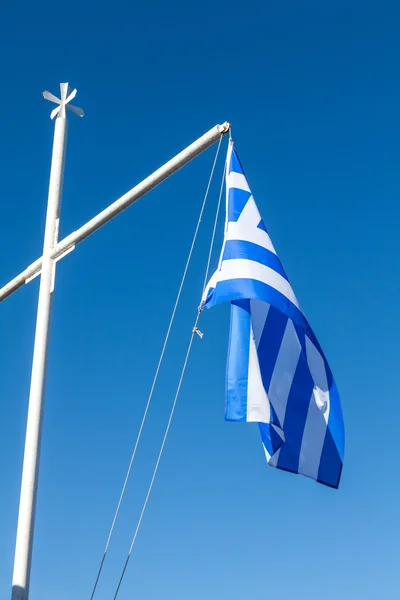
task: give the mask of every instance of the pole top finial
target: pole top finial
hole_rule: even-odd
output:
[[[77,92],[77,88],[70,92],[69,83],[61,83],[60,86],[61,97],[60,99],[47,90],[43,92],[43,97],[47,100],[59,105],[52,111],[50,116],[53,120],[58,114],[58,118],[66,118],[66,108],[81,117],[85,116],[84,115],[84,110],[80,108],[69,104],[69,102],[75,98]]]

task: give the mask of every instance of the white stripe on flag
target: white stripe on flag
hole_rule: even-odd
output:
[[[248,241],[259,245],[267,249],[276,254],[273,244],[267,232],[262,229],[258,228],[258,226],[261,220],[261,216],[254,200],[253,196],[250,196],[241,213],[237,221],[229,221],[228,224],[225,239]]]
[[[248,376],[247,403],[247,415],[246,420],[249,422],[257,422],[270,423],[270,407],[266,391],[263,385],[256,345],[256,344],[251,326],[250,331],[250,344],[249,353]]]
[[[251,309],[251,319],[254,337],[255,338],[256,346],[258,347],[264,328],[270,307],[270,304],[269,304],[260,300],[251,299],[250,303]]]
[[[249,192],[251,191],[249,187],[248,183],[244,174],[232,171],[227,176],[227,189],[234,188],[243,190]]]
[[[299,341],[292,321],[288,319],[284,334],[271,379],[269,390],[269,396],[280,423],[283,429],[288,398],[301,352],[301,345]],[[279,449],[269,462],[271,466],[276,466],[279,459]]]
[[[286,410],[287,402],[301,352],[301,345],[299,341],[292,320],[288,319],[280,348],[272,375],[269,388],[269,394],[274,408],[281,426],[283,426]]]
[[[266,448],[264,444],[262,444],[262,448],[263,447],[267,462],[271,465],[272,465],[271,455],[269,453]],[[279,448],[276,454],[278,454],[280,450]]]
[[[246,259],[233,259],[229,260],[224,260],[221,265],[221,269],[214,274],[210,281],[209,287],[214,287],[218,282],[233,279],[251,279],[259,281],[270,286],[279,292],[292,302],[296,307],[300,309],[298,302],[292,289],[288,281],[274,270],[267,266],[257,262]]]
[[[228,225],[225,237],[225,240],[237,240],[249,242],[256,244],[276,254],[275,249],[268,234],[263,230],[256,227],[243,227],[243,225],[238,222],[234,222],[230,221]]]

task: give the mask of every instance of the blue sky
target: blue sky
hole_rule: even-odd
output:
[[[346,426],[346,458],[339,492],[266,466],[256,426],[223,422],[224,378],[230,307],[216,307],[202,318],[203,341],[196,340],[163,461],[120,596],[175,600],[219,598],[263,600],[268,597],[315,600],[398,599],[399,516],[398,439],[399,292],[400,254],[398,249],[400,165],[399,8],[396,2],[247,1],[187,3],[127,3],[22,3],[3,6],[0,30],[2,73],[0,156],[2,182],[0,232],[1,286],[41,254],[52,139],[51,106],[40,97],[45,88],[57,94],[60,80],[79,88],[76,103],[87,111],[84,120],[71,116],[60,234],[66,236],[219,121],[230,120],[238,150],[261,213],[302,306],[327,355],[340,390]],[[215,152],[210,150],[81,245],[58,265],[53,315],[31,596],[48,600],[88,599],[160,350]],[[11,580],[38,284],[35,280],[0,305],[0,597],[8,597]],[[220,162],[176,323],[134,471],[98,592],[98,600],[112,597],[155,460],[199,300],[222,163]]]

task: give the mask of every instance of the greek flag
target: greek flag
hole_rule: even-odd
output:
[[[256,205],[239,159],[231,141],[228,149],[226,179],[227,204],[224,241],[219,266],[206,287],[202,305],[208,308],[226,301],[231,301],[231,321],[227,368],[225,419],[231,421],[245,421],[258,423],[268,464],[282,470],[304,475],[333,488],[338,488],[342,468],[344,449],[344,427],[338,391],[327,361],[317,340],[302,311],[271,241]]]

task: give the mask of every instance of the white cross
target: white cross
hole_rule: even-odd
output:
[[[83,117],[84,113],[83,109],[70,105],[69,102],[75,98],[77,91],[76,89],[69,93],[69,83],[61,83],[60,86],[61,95],[61,99],[58,98],[50,92],[46,91],[43,92],[43,97],[47,100],[59,105],[59,106],[52,111],[50,116],[52,120],[57,115],[61,118],[65,118],[66,114],[65,113],[66,108],[78,115],[78,116]]]

